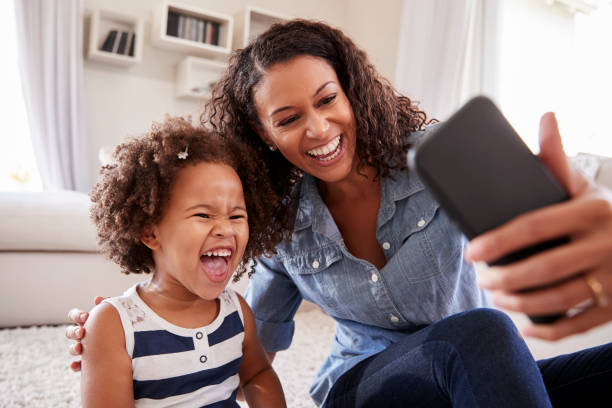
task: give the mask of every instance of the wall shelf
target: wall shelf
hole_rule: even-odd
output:
[[[144,24],[142,19],[129,15],[108,10],[96,9],[91,14],[89,37],[88,51],[87,55],[88,59],[119,66],[130,66],[140,62],[142,58],[143,28]]]
[[[248,6],[235,15],[236,26],[233,46],[235,49],[239,48],[243,48],[247,46],[251,40],[268,29],[272,24],[292,19],[291,16],[286,15],[251,6]]]
[[[153,18],[151,36],[154,45],[163,48],[208,57],[225,57],[230,54],[233,34],[233,17],[189,5],[173,2],[165,2],[154,11]]]
[[[205,99],[209,97],[212,86],[221,76],[227,65],[225,62],[218,61],[196,57],[188,56],[179,63],[176,68],[175,95],[178,97],[184,97],[201,99]]]

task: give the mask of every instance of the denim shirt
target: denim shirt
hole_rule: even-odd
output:
[[[423,185],[414,171],[392,172],[392,178],[381,178],[381,197],[376,230],[377,239],[386,257],[387,264],[380,270],[368,261],[356,257],[349,252],[339,230],[318,191],[315,178],[306,174],[296,188],[302,189],[292,240],[278,245],[276,256],[259,258],[245,297],[254,312],[258,332],[266,352],[275,352],[289,348],[294,332],[294,315],[303,298],[313,302],[335,320],[335,334],[331,351],[318,373],[310,390],[311,398],[320,406],[336,380],[357,363],[383,350],[395,342],[423,327],[458,312],[489,305],[488,296],[477,287],[474,266],[464,261],[464,250],[467,240],[457,229]]]

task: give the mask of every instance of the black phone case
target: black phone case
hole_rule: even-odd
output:
[[[449,119],[437,126],[425,140],[416,147],[413,164],[421,179],[462,232],[470,239],[502,224],[525,212],[567,200],[570,196],[544,165],[528,148],[492,101],[485,97],[479,96],[469,101]],[[515,252],[495,261],[490,265],[503,265],[522,259],[538,252],[566,242],[566,238],[546,242]],[[536,323],[552,323],[563,315],[549,316],[529,316]]]

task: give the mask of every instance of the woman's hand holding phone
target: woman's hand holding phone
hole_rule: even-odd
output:
[[[574,315],[562,318],[551,324],[531,324],[521,329],[524,335],[550,340],[555,340],[591,329],[612,319],[612,192],[587,180],[578,170],[572,168],[564,153],[556,120],[554,114],[548,113],[542,117],[540,128],[540,159],[563,185],[570,195],[570,200],[523,214],[504,224],[480,235],[471,241],[466,253],[467,260],[490,262],[526,246],[561,237],[569,237],[569,242],[510,264],[492,267],[480,274],[479,280],[482,287],[492,291],[492,299],[497,306],[531,315],[547,315],[566,311],[582,302],[591,301],[591,306]],[[534,287],[543,287],[524,292],[520,290]]]

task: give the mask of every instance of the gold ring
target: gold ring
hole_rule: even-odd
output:
[[[603,286],[599,280],[592,275],[584,275],[584,282],[588,285],[590,289],[593,294],[593,300],[595,301],[596,305],[602,308],[608,306],[608,299],[604,293]]]

